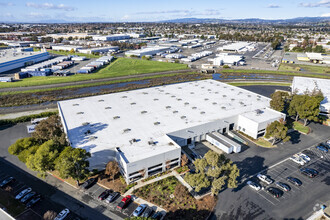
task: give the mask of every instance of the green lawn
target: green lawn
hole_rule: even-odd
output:
[[[294,129],[306,134],[310,133],[309,132],[309,128],[308,126],[304,126],[304,125],[296,121],[293,122],[293,127]]]
[[[262,147],[269,148],[273,148],[277,146],[275,145],[273,145],[268,141],[262,138],[260,138],[254,142],[256,143],[256,144]]]
[[[282,63],[279,68],[279,71],[292,71],[305,72],[317,73],[330,74],[330,68],[325,66],[306,65],[298,64],[286,64]],[[300,71],[299,71],[299,68],[304,70]],[[298,71],[297,69],[298,67]]]
[[[51,84],[63,83],[68,82],[89,80],[96,79],[105,78],[109,78],[121,76],[132,75],[136,75],[144,73],[149,73],[158,72],[187,69],[187,65],[183,64],[169,63],[154,61],[139,60],[135,59],[123,58],[118,58],[118,59],[101,69],[94,73],[90,74],[79,74],[71,76],[65,77],[50,76],[46,77],[34,77],[23,79],[21,81],[9,83],[1,83],[0,88],[19,87],[33,86]]]
[[[71,53],[67,51],[60,51],[48,50],[49,54],[50,53],[61,55],[70,55],[85,56],[87,58],[98,58],[102,56],[90,54],[78,53]]]

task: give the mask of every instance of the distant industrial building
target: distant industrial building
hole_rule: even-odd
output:
[[[98,41],[116,41],[128,39],[132,38],[129,36],[131,35],[123,34],[116,34],[112,35],[104,35],[106,36],[100,35],[95,35],[93,36],[93,40]]]
[[[255,44],[254,43],[244,42],[237,42],[229,44],[218,48],[219,51],[231,52],[240,53],[238,52],[243,52],[256,49],[255,48]]]
[[[0,40],[0,43],[2,43],[9,46],[10,47],[27,47],[31,46],[37,42],[31,41],[12,41],[4,40]]]
[[[1,50],[0,53],[0,73],[1,73],[15,69],[20,68],[31,65],[35,63],[43,61],[49,59],[51,56],[47,53],[49,52],[26,52],[15,49],[10,49],[6,50]]]
[[[321,113],[322,114],[326,114],[324,115],[330,114],[330,79],[311,78],[303,77],[294,77],[293,79],[291,89],[292,87],[292,93],[303,94],[307,91],[311,92],[315,90],[319,90],[323,93],[324,97],[324,99],[321,103],[320,109]]]
[[[330,64],[330,56],[326,54],[316,53],[301,53],[297,54],[297,60],[302,61],[317,63],[324,64]]]
[[[243,56],[237,55],[230,55],[227,53],[221,53],[216,55],[216,58],[213,59],[213,65],[217,66],[228,65],[244,65],[245,63]]]
[[[82,46],[68,45],[53,45],[52,48],[52,50],[59,51],[70,51],[72,50],[76,52],[80,49],[84,49],[83,48]]]
[[[89,48],[79,49],[79,53],[91,54],[94,53],[101,53],[114,52],[120,49],[119,48],[118,46],[110,46],[108,47],[101,47]]]
[[[170,47],[155,46],[153,47],[148,47],[141,49],[136,50],[132,50],[125,52],[125,55],[128,56],[135,56],[140,57],[149,55],[150,56],[156,55],[157,53],[164,52],[171,49]]]
[[[268,108],[270,99],[240,88],[212,80],[204,80],[202,81],[190,82],[149,88],[97,96],[76,99],[58,102],[59,112],[65,132],[72,147],[85,149],[91,153],[90,168],[103,169],[108,161],[116,159],[120,166],[120,170],[126,181],[128,183],[147,177],[173,167],[179,166],[181,158],[181,146],[188,146],[193,147],[195,143],[207,139],[207,136],[215,137],[216,141],[221,142],[219,146],[214,142],[215,146],[222,150],[225,145],[228,151],[239,152],[241,148],[219,134],[225,134],[231,130],[238,130],[254,138],[264,135],[267,125],[272,122],[281,118],[286,118],[284,114]]]

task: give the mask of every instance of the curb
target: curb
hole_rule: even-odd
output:
[[[80,189],[78,187],[71,184],[57,176],[53,174],[48,171],[47,172],[47,173],[59,180],[63,182],[76,189]]]

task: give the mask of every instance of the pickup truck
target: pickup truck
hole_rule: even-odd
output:
[[[123,198],[119,204],[117,206],[118,209],[123,209],[126,205],[127,207],[127,204],[131,201],[131,197],[132,196],[128,195],[127,196]]]

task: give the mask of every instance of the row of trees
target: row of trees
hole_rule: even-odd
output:
[[[54,115],[42,121],[36,126],[35,131],[31,137],[19,139],[12,145],[10,146],[8,150],[10,154],[18,156],[18,159],[24,163],[30,169],[38,172],[39,176],[44,177],[46,176],[47,171],[57,170],[62,178],[66,178],[71,177],[76,180],[81,180],[85,178],[90,174],[88,169],[89,165],[88,159],[91,155],[83,149],[73,148],[66,143],[65,135],[62,130],[60,119],[58,115]]]
[[[220,155],[213,151],[208,151],[202,159],[197,159],[194,161],[195,169],[195,173],[187,173],[184,178],[186,182],[192,186],[196,192],[200,192],[202,189],[207,188],[211,186],[211,191],[213,195],[217,194],[223,189],[227,186],[229,188],[236,188],[238,183],[237,178],[240,174],[236,164],[234,164],[228,159],[224,155]]]
[[[319,119],[320,108],[320,104],[324,98],[323,93],[319,90],[315,89],[310,92],[307,89],[304,94],[300,94],[300,95],[295,92],[290,96],[287,92],[277,91],[271,95],[272,101],[271,99],[270,105],[273,109],[287,114],[292,117],[294,117],[296,121],[300,119],[304,120],[305,127],[309,121],[318,121]]]

